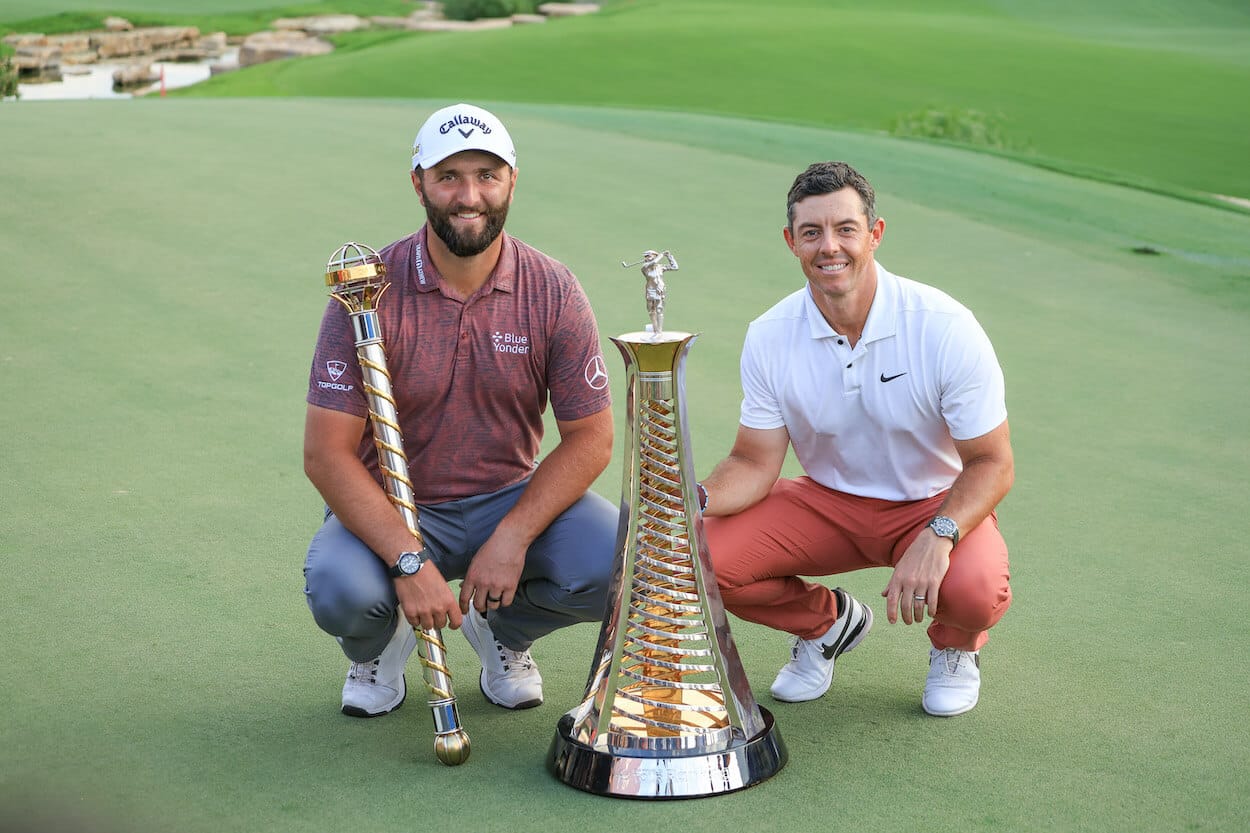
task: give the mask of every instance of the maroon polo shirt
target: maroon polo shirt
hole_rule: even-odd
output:
[[[562,264],[505,233],[499,262],[483,286],[466,301],[449,296],[425,244],[427,226],[381,250],[390,285],[379,302],[378,315],[415,497],[419,503],[438,503],[495,491],[529,476],[535,464],[543,432],[542,415],[550,401],[554,416],[563,421],[585,418],[610,406],[610,391],[596,323],[587,298],[573,274]],[[349,316],[340,303],[331,299],[324,314],[312,364],[307,401],[313,405],[367,417],[369,412]],[[358,455],[381,483],[371,424],[362,437]]]

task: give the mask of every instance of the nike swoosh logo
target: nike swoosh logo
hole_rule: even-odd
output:
[[[890,376],[887,377],[884,373],[880,375],[880,382],[885,383],[891,381],[904,375],[906,375],[907,371],[901,373]]]
[[[843,647],[848,644],[854,641],[863,629],[865,624],[866,620],[861,620],[857,626],[849,632],[844,630],[831,644],[821,643],[820,646],[821,652],[826,660],[833,660],[843,652]]]

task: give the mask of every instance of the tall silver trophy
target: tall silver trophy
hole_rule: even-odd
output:
[[[583,701],[560,719],[548,758],[549,769],[566,784],[595,794],[638,799],[673,799],[712,796],[751,787],[780,771],[788,756],[771,714],[755,702],[734,643],[703,537],[691,457],[684,396],[684,365],[696,334],[663,331],[664,272],[679,268],[671,253],[648,250],[640,262],[645,278],[649,328],[612,338],[627,363],[628,425],[614,578]]]
[[[410,532],[424,548],[424,542],[418,526],[418,513],[404,449],[377,310],[381,298],[389,286],[385,265],[376,251],[362,244],[349,241],[332,255],[326,266],[326,282],[332,297],[345,308],[351,319],[380,467],[388,497],[403,518]],[[469,737],[461,725],[441,632],[437,629],[417,629],[419,655],[435,726],[435,752],[438,759],[449,767],[461,764],[468,759],[471,747]],[[398,627],[409,627],[408,623],[401,620]]]

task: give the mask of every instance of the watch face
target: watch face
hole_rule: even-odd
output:
[[[402,573],[407,575],[411,575],[417,572],[422,564],[422,560],[416,553],[406,552],[401,555],[397,565]]]
[[[937,517],[930,524],[937,536],[950,538],[954,536],[957,530],[957,526],[951,519],[944,517]]]

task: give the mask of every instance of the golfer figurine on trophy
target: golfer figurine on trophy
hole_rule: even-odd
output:
[[[549,769],[566,784],[600,795],[645,799],[689,798],[722,794],[753,786],[780,771],[788,756],[771,714],[755,702],[731,635],[703,537],[685,409],[684,363],[695,334],[663,331],[664,271],[679,268],[671,252],[647,250],[641,263],[651,324],[647,331],[627,333],[613,339],[626,362],[628,389],[626,445],[616,563],[604,618],[583,701],[560,719],[548,759]]]
[[[646,250],[643,255],[643,259],[629,265],[622,260],[622,266],[627,268],[641,264],[641,270],[646,279],[645,297],[650,320],[649,331],[658,339],[663,332],[663,312],[666,287],[663,278],[664,271],[674,271],[679,269],[678,263],[668,249],[661,252]]]

